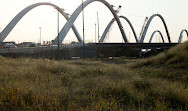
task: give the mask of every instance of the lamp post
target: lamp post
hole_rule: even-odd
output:
[[[41,43],[41,33],[42,27],[39,27],[40,33],[40,45]]]
[[[95,25],[95,44],[97,42],[96,39],[97,34],[96,33],[96,22]]]
[[[84,22],[84,12],[83,8],[84,10],[83,0],[82,1],[82,14],[83,26],[83,58],[85,58],[85,32],[84,29],[85,31]]]
[[[99,20],[98,11],[97,13],[97,17],[98,29],[98,43],[99,41]]]
[[[60,46],[59,39],[59,12],[57,12],[57,28],[58,40],[58,59],[60,59],[60,47],[59,44]]]

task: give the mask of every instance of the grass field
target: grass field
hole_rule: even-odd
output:
[[[110,60],[106,59],[102,59],[97,61],[93,60],[67,61],[51,61],[44,59],[20,58],[16,59],[0,57],[0,110],[74,110],[84,110],[88,111],[93,110],[93,111],[110,110],[142,111],[146,110],[167,111],[174,111],[175,110],[184,111],[188,110],[188,41],[186,43],[179,45],[156,56],[146,59],[136,59],[132,60],[118,59],[114,59]]]

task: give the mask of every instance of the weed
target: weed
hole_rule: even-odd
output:
[[[187,88],[188,80],[188,57],[188,41],[187,43],[182,44],[154,57],[148,58],[149,59],[125,60],[120,59],[93,61],[89,60],[71,61],[46,61],[42,59],[21,58],[17,59],[5,58],[0,56],[0,110],[100,110],[157,110],[155,111],[164,110],[188,110],[188,86]]]

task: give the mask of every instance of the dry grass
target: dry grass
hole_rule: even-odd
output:
[[[146,60],[107,60],[93,61],[89,60],[79,61],[48,61],[44,59],[39,59],[23,58],[15,59],[0,57],[0,110],[95,110],[145,110],[154,110],[158,111],[175,110],[188,110],[188,69],[187,65],[188,53],[188,43],[185,43],[174,48],[164,53]]]
[[[136,66],[135,64],[132,66],[138,67],[145,66],[149,66],[151,65],[156,67],[157,66],[162,66],[170,68],[177,68],[186,69],[188,66],[188,41],[184,43],[170,49],[165,51],[165,52],[158,55],[150,58],[148,59],[142,60],[141,62],[137,62]]]

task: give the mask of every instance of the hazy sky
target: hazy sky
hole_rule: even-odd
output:
[[[116,5],[115,9],[120,5],[122,5],[122,9],[120,11],[119,15],[123,15],[127,17],[132,23],[135,28],[137,35],[140,35],[140,33],[145,17],[149,17],[153,14],[159,13],[163,16],[167,24],[173,42],[176,42],[182,29],[188,29],[188,0],[106,0],[111,4]],[[13,41],[17,42],[30,41],[38,42],[40,34],[39,27],[42,27],[42,40],[49,41],[54,39],[57,35],[57,12],[52,7],[48,6],[41,6],[34,9],[25,15],[8,36],[5,40],[8,41]],[[6,26],[21,10],[30,5],[34,3],[41,2],[50,2],[55,4],[62,8],[64,8],[68,13],[72,14],[75,9],[80,5],[82,0],[0,0],[0,31],[2,31]],[[95,23],[97,23],[97,12],[99,13],[100,27],[100,35],[101,35],[112,18],[113,17],[109,10],[100,2],[94,2],[85,8],[85,37],[87,42],[95,42]],[[167,43],[167,39],[163,24],[159,18],[155,18],[152,23],[147,34],[145,42],[147,42],[151,35],[154,30],[160,30],[163,34]],[[120,32],[116,23],[115,23],[110,33],[110,35],[106,42],[122,42],[122,37]],[[133,35],[128,24],[122,19],[121,19],[124,28],[127,35],[131,42],[135,42]],[[76,21],[75,25],[82,36],[82,18],[81,14]],[[70,30],[66,37],[65,42],[76,41],[76,38],[72,30]],[[66,22],[66,21],[61,15],[60,20],[60,30]],[[158,41],[159,42],[161,41],[158,34],[156,34],[156,38],[152,41],[154,42]],[[186,34],[184,34],[183,40],[187,40]]]

